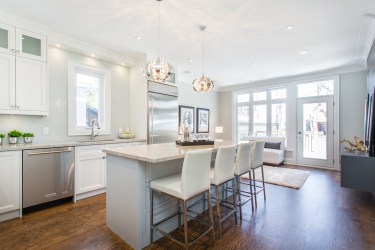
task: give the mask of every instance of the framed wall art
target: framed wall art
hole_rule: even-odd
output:
[[[197,133],[209,133],[209,117],[210,111],[209,109],[201,108],[197,108]]]
[[[183,127],[180,129],[179,134],[182,134],[182,131],[184,126],[188,126],[189,130],[190,133],[194,133],[194,111],[194,107],[179,105],[179,126],[182,124]]]

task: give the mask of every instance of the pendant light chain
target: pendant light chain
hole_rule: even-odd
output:
[[[201,28],[203,32],[203,47],[202,45],[203,51],[203,76],[205,72],[205,28],[207,27],[203,26]]]
[[[160,1],[158,1],[158,58],[160,58]]]

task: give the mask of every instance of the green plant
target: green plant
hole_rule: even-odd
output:
[[[25,133],[21,136],[26,137],[34,137],[34,134],[32,133]]]
[[[11,130],[8,134],[9,137],[18,137],[22,136],[22,133],[20,131],[14,130],[12,132]]]
[[[0,138],[4,138],[6,136],[4,134],[0,134]]]

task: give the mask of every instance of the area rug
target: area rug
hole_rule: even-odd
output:
[[[264,178],[266,183],[278,185],[292,188],[296,189],[300,189],[303,185],[311,173],[308,171],[279,167],[275,167],[264,165]],[[255,170],[256,181],[262,181],[261,167]],[[249,179],[247,173],[241,177]]]

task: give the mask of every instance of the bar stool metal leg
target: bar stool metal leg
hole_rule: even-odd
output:
[[[209,212],[211,228],[212,238],[213,246],[215,246],[215,237],[214,228],[213,213],[211,197],[210,190],[206,191],[208,192],[208,198]]]
[[[188,232],[187,215],[187,201],[185,201],[187,200],[183,201],[183,208],[184,212],[183,210],[184,216],[183,214],[184,220],[184,235],[185,247],[183,248],[188,249],[189,245]]]
[[[237,174],[236,178],[237,190],[236,188],[239,200],[240,217],[240,221],[242,221],[242,210],[241,199],[241,195],[240,191],[241,193],[240,184],[240,178]]]
[[[257,192],[256,187],[255,174],[255,170],[254,168],[252,169],[253,173],[253,180],[254,194],[255,204],[255,208],[257,208]]]
[[[264,174],[263,165],[261,165],[262,176],[263,188],[264,200],[266,200],[265,184],[264,179]]]
[[[232,185],[233,195],[232,193],[233,200],[233,204],[235,211],[234,215],[235,217],[235,223],[237,226],[237,213],[236,198],[235,185],[234,178],[232,181]]]
[[[216,206],[218,219],[219,225],[218,224],[219,233],[219,237],[221,237],[221,221],[220,206],[219,194],[219,190],[217,185],[215,185],[216,201]]]

